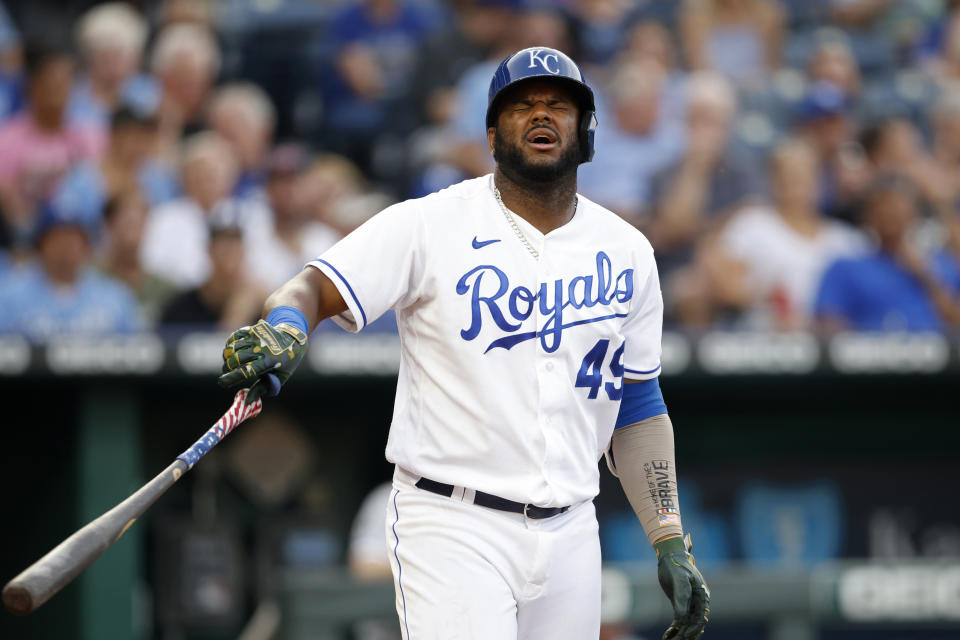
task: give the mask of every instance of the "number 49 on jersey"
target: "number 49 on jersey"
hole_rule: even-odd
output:
[[[620,345],[613,353],[607,366],[615,381],[604,382],[603,368],[610,345],[610,339],[600,339],[585,355],[577,375],[575,386],[589,388],[588,399],[597,399],[601,385],[610,400],[617,401],[621,399],[623,388],[623,357],[625,342]]]

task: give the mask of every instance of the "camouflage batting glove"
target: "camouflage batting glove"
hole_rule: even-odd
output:
[[[658,577],[660,585],[670,600],[674,610],[674,618],[670,626],[663,635],[663,640],[695,640],[703,634],[709,613],[710,592],[690,553],[691,546],[688,533],[687,538],[673,537],[654,544],[658,559]]]
[[[236,331],[228,338],[223,353],[224,362],[218,384],[225,389],[252,384],[247,396],[247,404],[261,397],[276,395],[295,370],[307,351],[307,334],[297,327],[287,323],[282,323],[275,326],[261,319],[255,325],[244,327]]]

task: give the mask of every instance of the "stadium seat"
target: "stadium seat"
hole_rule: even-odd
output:
[[[841,498],[837,489],[827,482],[815,482],[797,485],[785,485],[756,482],[744,486],[738,496],[736,514],[742,558],[747,564],[769,568],[802,567],[837,558],[840,554],[843,528]]]

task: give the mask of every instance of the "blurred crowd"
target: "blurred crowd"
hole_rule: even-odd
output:
[[[657,251],[667,328],[694,332],[711,328],[775,331],[953,331],[960,326],[960,6],[956,0],[382,0],[176,0],[66,3],[4,0],[0,7],[0,330],[42,341],[58,333],[230,329],[258,318],[265,295],[345,234],[389,204],[492,171],[484,124],[489,81],[500,59],[524,46],[555,46],[578,60],[597,96],[599,125],[594,162],[580,166],[579,192],[635,224]]]

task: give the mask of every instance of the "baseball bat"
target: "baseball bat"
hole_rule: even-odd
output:
[[[81,573],[122,536],[138,517],[240,423],[259,414],[262,408],[262,399],[246,404],[247,389],[241,389],[235,396],[231,407],[207,432],[163,471],[119,504],[81,528],[9,582],[2,590],[2,599],[8,610],[17,615],[25,615],[34,611]]]

